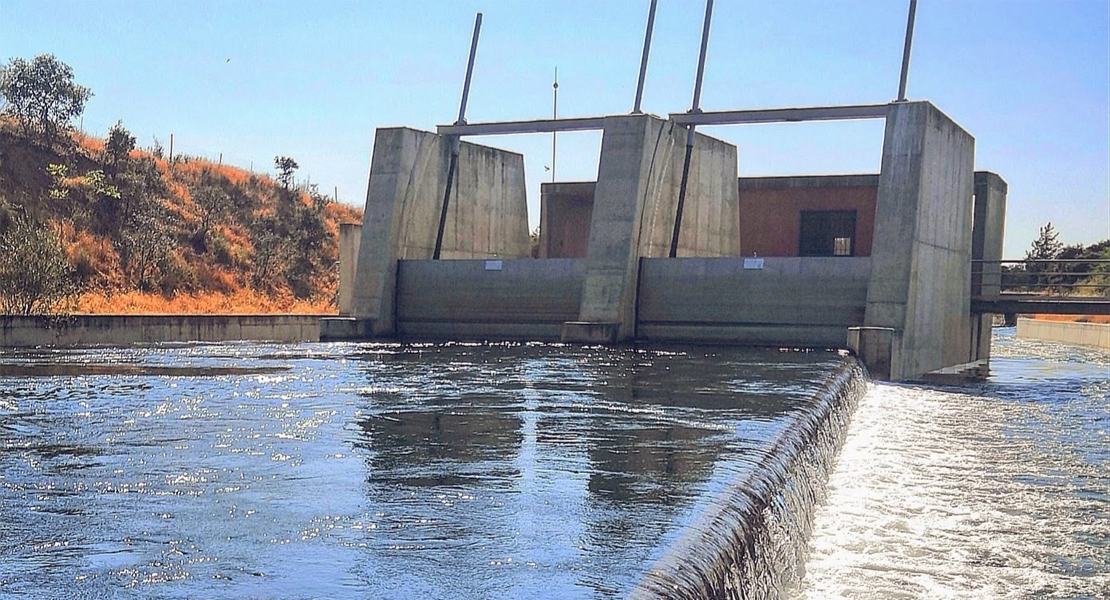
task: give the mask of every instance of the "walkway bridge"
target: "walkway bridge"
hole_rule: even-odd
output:
[[[1094,315],[1110,315],[1110,259],[1053,259],[1049,260],[973,260],[971,308],[973,313],[1014,315],[1021,314]]]

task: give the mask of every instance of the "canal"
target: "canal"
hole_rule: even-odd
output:
[[[609,349],[543,344],[328,344],[272,345],[243,343],[70,350],[0,351],[0,598],[620,598],[644,580],[644,572],[666,563],[741,484],[794,467],[775,461],[800,424],[815,420],[831,379],[849,364],[839,353],[728,349],[712,347]],[[959,387],[868,384],[832,472],[826,503],[821,485],[775,500],[774,506],[795,506],[792,514],[760,515],[795,541],[816,509],[810,547],[761,539],[776,554],[796,561],[805,578],[788,589],[795,598],[983,597],[1101,597],[1110,582],[1108,354],[1018,340],[1006,329],[996,336],[992,379]],[[833,456],[822,448],[799,471],[818,478]],[[753,570],[770,588],[790,580]]]

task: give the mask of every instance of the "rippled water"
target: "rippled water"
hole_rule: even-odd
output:
[[[788,353],[723,349],[605,349],[542,345],[229,344],[193,346],[0,353],[0,596],[38,598],[588,598],[617,596],[632,586],[708,502],[755,467],[777,435],[805,411],[812,393],[844,360],[835,353]]]
[[[827,504],[817,511],[806,576],[797,598],[1110,598],[1110,352],[1019,339],[1009,329],[996,333],[989,381],[955,388],[875,384],[859,405],[837,465],[830,478]]]

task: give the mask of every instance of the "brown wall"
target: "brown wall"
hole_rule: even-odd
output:
[[[873,235],[878,183],[878,175],[834,175],[744,178],[738,179],[741,256],[798,257],[800,218],[802,210],[856,210],[855,256],[870,256]],[[588,243],[594,188],[594,182],[543,184],[541,190],[540,258],[585,258]]]
[[[855,256],[870,256],[873,233],[878,184],[878,175],[837,175],[833,176],[808,176],[739,178],[741,256],[798,257],[800,216],[802,210],[856,210]]]
[[[576,182],[574,183],[550,183],[541,185],[540,258],[582,258],[586,257],[591,219],[595,182]]]

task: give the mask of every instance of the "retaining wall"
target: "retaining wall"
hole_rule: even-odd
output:
[[[286,342],[318,341],[320,334],[320,320],[323,315],[80,315],[66,318],[9,316],[0,318],[0,347],[115,345],[166,342],[212,342],[246,340]]]
[[[757,260],[737,258],[642,259],[636,338],[645,340],[721,342],[760,345],[843,348],[848,327],[861,325],[864,320],[871,263],[869,258],[783,257]]]
[[[398,333],[408,338],[447,339],[511,339],[558,340],[564,322],[577,317],[586,270],[586,259],[453,260],[449,261],[415,260],[400,261],[398,269],[397,316]]]
[[[1017,322],[1017,337],[1057,342],[1068,344],[1095,347],[1110,350],[1110,324],[1071,322],[1052,321],[1024,318],[1019,318]]]

